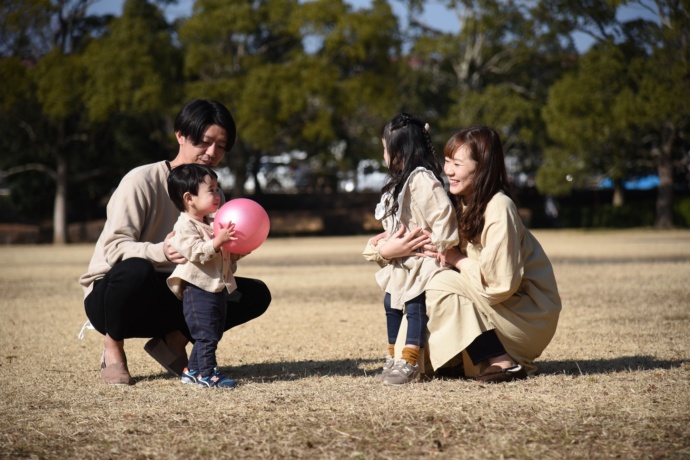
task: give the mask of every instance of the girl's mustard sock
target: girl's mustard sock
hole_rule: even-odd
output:
[[[416,365],[419,355],[419,350],[411,347],[404,347],[402,351],[402,359],[412,365]]]
[[[395,356],[395,345],[393,344],[389,344],[388,347],[388,351],[390,356],[393,357]]]

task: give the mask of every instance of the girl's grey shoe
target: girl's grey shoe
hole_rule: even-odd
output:
[[[387,376],[383,378],[383,383],[387,385],[401,385],[406,384],[414,380],[419,375],[419,367],[417,364],[413,365],[403,360],[397,360],[394,364]]]
[[[383,381],[388,374],[389,374],[393,367],[395,363],[395,359],[391,356],[387,355],[385,359],[385,361],[383,365],[382,372],[376,375],[376,379],[380,381]]]

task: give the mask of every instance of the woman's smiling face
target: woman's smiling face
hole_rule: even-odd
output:
[[[472,192],[474,175],[477,165],[476,161],[472,159],[469,149],[464,146],[460,146],[454,153],[452,158],[445,157],[444,171],[449,180],[449,192],[456,196],[466,196]]]

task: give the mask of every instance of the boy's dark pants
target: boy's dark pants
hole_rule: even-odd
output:
[[[189,359],[188,369],[198,369],[203,377],[211,375],[217,366],[216,355],[218,344],[223,335],[227,311],[227,299],[228,293],[226,289],[216,293],[208,292],[188,283],[183,290],[183,310],[186,322],[194,343]]]

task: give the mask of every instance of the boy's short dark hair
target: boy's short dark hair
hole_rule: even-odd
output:
[[[197,99],[191,101],[182,108],[176,117],[174,124],[174,132],[190,139],[195,146],[203,140],[203,135],[210,126],[217,125],[225,129],[227,136],[227,142],[226,151],[229,151],[234,145],[236,138],[236,124],[229,110],[221,103],[215,100]]]
[[[208,175],[213,179],[217,179],[217,175],[213,169],[207,166],[198,164],[183,164],[172,169],[167,178],[168,194],[170,198],[178,210],[185,212],[186,210],[184,202],[184,194],[188,192],[195,196],[198,194],[199,184],[203,182]]]

